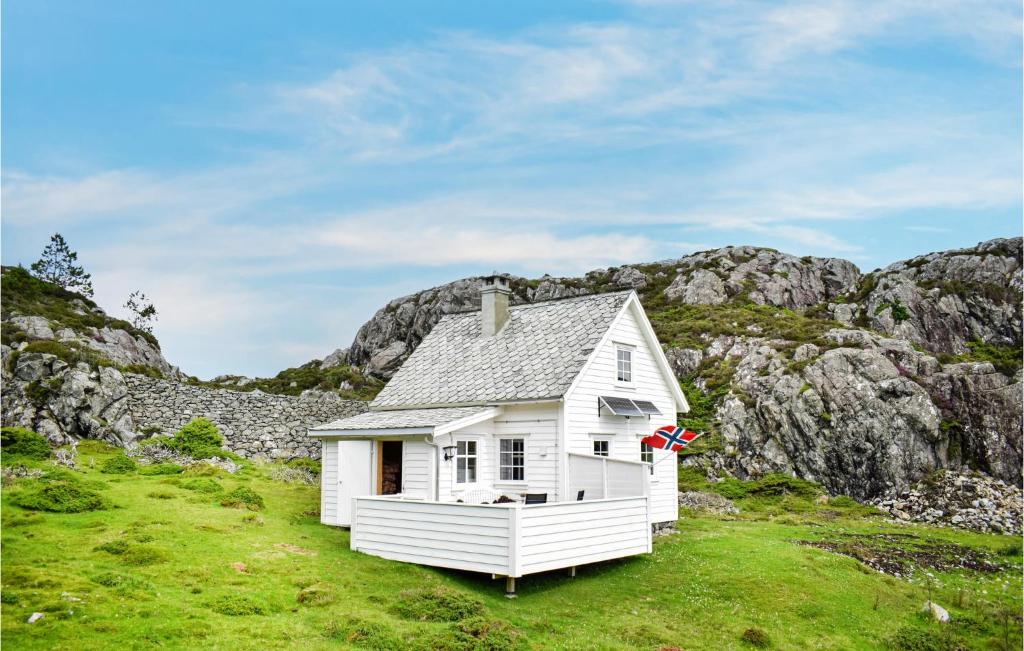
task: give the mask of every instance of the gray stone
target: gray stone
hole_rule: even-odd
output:
[[[702,269],[698,269],[687,274],[680,274],[664,291],[665,296],[673,300],[678,300],[687,304],[706,304],[715,305],[723,303],[728,299],[724,283],[720,277],[713,272]]]
[[[349,352],[349,348],[338,348],[323,359],[319,368],[323,370],[344,365],[347,363]]]
[[[48,320],[42,317],[36,316],[16,316],[9,319],[11,324],[21,329],[31,339],[48,340],[56,338],[51,328]]]

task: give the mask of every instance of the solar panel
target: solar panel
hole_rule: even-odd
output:
[[[610,410],[613,415],[620,416],[642,416],[644,415],[630,399],[605,396],[601,396],[600,401],[603,406]]]
[[[660,411],[652,402],[645,400],[634,400],[632,401],[639,410],[644,414],[649,416],[652,415],[661,415]]]

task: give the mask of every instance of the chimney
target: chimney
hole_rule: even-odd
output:
[[[493,336],[499,332],[509,319],[509,305],[510,285],[507,277],[494,273],[483,278],[481,289],[481,336]]]

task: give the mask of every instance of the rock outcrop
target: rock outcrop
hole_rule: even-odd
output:
[[[856,266],[847,261],[835,258],[798,257],[768,249],[745,246],[705,251],[681,258],[675,262],[676,276],[664,293],[669,299],[676,299],[684,303],[718,305],[742,294],[756,304],[790,308],[804,308],[827,302],[854,289],[861,276]]]
[[[101,439],[122,446],[138,437],[127,406],[128,390],[122,372],[112,367],[92,367],[85,363],[79,363],[72,367],[54,355],[39,353],[25,353],[15,356],[8,350],[4,351],[4,388],[2,425],[7,426],[20,426],[35,430],[56,444],[63,444],[81,438]],[[5,370],[13,365],[10,374]]]
[[[872,329],[913,342],[929,351],[956,354],[966,352],[968,342],[974,341],[1017,346],[1021,344],[1022,238],[990,240],[971,248],[932,254],[893,264],[873,275],[869,281],[873,288],[864,302],[865,315]]]
[[[792,343],[754,338],[718,338],[706,348],[703,355],[735,367],[731,388],[717,411],[723,448],[696,463],[709,463],[740,477],[756,477],[769,472],[785,472],[822,483],[831,494],[846,494],[860,499],[907,488],[911,482],[936,469],[980,469],[1008,482],[1021,483],[1021,380],[998,374],[990,364],[942,364],[933,356],[917,351],[905,340],[886,338],[863,331],[838,329],[828,332],[829,349],[807,344],[793,348]],[[980,398],[987,390],[993,398]]]

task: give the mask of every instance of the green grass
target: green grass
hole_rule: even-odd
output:
[[[980,341],[967,342],[968,352],[959,355],[939,354],[939,358],[942,363],[973,362],[990,362],[1000,372],[1011,377],[1022,367],[1022,347],[984,343]]]
[[[24,479],[4,488],[2,500],[2,633],[5,645],[20,649],[148,649],[154,647],[227,649],[440,648],[561,649],[753,648],[761,642],[785,649],[876,649],[890,639],[917,642],[939,636],[940,627],[916,615],[930,592],[921,572],[911,582],[880,574],[843,555],[795,542],[839,539],[847,535],[912,534],[925,541],[956,544],[992,553],[1009,568],[999,573],[933,572],[932,599],[950,610],[956,624],[948,630],[970,648],[1001,648],[1001,612],[1020,613],[1021,550],[1018,538],[915,526],[899,527],[831,505],[819,505],[798,486],[783,495],[771,481],[737,500],[747,511],[729,519],[683,516],[677,534],[656,538],[652,555],[582,567],[574,580],[557,571],[521,579],[518,600],[503,598],[503,583],[484,575],[433,569],[383,560],[349,551],[347,531],[318,523],[318,487],[270,480],[268,467],[250,466],[233,477],[106,475],[98,470],[114,452],[93,443],[80,446],[82,472],[53,474],[52,481],[76,481],[100,492],[113,509],[80,513],[36,513],[11,504]],[[244,486],[264,497],[265,507],[258,514],[219,505],[224,495]],[[1020,622],[1009,619],[1009,648],[1021,648]],[[225,491],[184,490],[201,479],[223,486]],[[786,499],[813,505],[805,510],[783,508]],[[437,621],[441,616],[458,609],[459,622]],[[25,621],[33,611],[46,616],[30,626]],[[147,497],[154,492],[170,494],[168,500]],[[759,499],[774,509],[752,509]]]
[[[670,347],[681,347],[702,349],[707,345],[705,337],[715,338],[722,335],[739,336],[752,336],[756,331],[758,336],[800,343],[813,343],[825,348],[834,347],[834,343],[823,337],[830,329],[843,327],[841,323],[784,308],[764,305],[745,304],[734,298],[732,302],[722,305],[687,305],[675,304],[657,309],[647,308],[647,312],[660,341]]]

